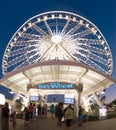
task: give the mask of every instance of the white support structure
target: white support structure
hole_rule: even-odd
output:
[[[17,92],[14,97],[11,104],[12,106],[13,108],[16,101],[16,99],[20,96],[20,92]]]
[[[93,93],[93,95],[99,106],[103,105],[98,96],[96,93]]]

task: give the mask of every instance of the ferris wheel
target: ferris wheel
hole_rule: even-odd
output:
[[[35,16],[31,18],[22,25],[15,33],[12,37],[7,46],[3,57],[2,66],[2,70],[4,75],[9,72],[28,65],[36,63],[41,61],[56,60],[67,60],[80,62],[95,69],[108,75],[112,75],[112,55],[108,44],[102,33],[100,31],[94,24],[85,18],[79,15],[73,13],[62,11],[49,11],[51,12],[46,12]]]

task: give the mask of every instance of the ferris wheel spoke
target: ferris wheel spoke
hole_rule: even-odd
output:
[[[97,47],[95,47],[85,44],[78,43],[80,48],[82,48],[89,51],[90,53],[90,51],[94,53],[99,53],[97,54],[105,55],[106,53],[107,52],[103,49],[101,49]]]
[[[86,43],[91,45],[96,44],[97,45],[101,45],[101,43],[102,41],[98,39],[91,39],[81,38],[77,38],[77,40],[81,43]]]
[[[46,52],[41,56],[41,60],[43,60],[47,58],[48,56],[49,58],[49,55],[54,51],[51,51],[55,48],[55,44],[51,46],[46,50]]]
[[[80,37],[78,38],[83,37],[84,37],[92,33],[90,29],[87,29],[83,31],[82,32],[73,34],[72,37]]]
[[[40,40],[41,38],[41,36],[35,34],[27,33],[23,33],[21,36],[22,38],[27,39],[36,40]]]
[[[104,70],[106,69],[104,69],[94,62],[90,59],[87,61],[87,64],[91,66],[95,69],[96,69],[105,73],[108,73]]]
[[[27,53],[28,51],[33,50],[33,51],[38,49],[37,48],[35,45],[29,45],[22,48],[18,48],[17,50],[14,50],[10,53],[9,58],[13,57],[14,56],[22,54],[20,55],[22,55]]]
[[[64,27],[61,32],[61,36],[65,31],[66,33],[66,30],[69,24],[70,20],[70,18],[66,23]]]
[[[27,59],[26,55],[24,55],[26,54],[22,55],[16,58],[9,61],[7,65],[7,67],[10,67],[16,65],[18,63],[22,62]]]
[[[10,53],[9,58],[10,58],[17,55],[24,54],[26,53],[27,49],[25,48],[20,48],[16,50],[14,50]]]
[[[35,24],[33,24],[32,28],[34,28],[37,32],[41,34],[41,36],[45,35],[45,36],[49,35],[47,33]]]
[[[74,34],[82,25],[78,23],[76,26],[75,26],[70,30],[66,33],[66,35],[69,34]]]
[[[81,55],[85,53],[86,57],[87,55],[89,59],[90,56],[90,59],[94,59],[93,60],[102,64],[108,65],[106,64],[108,63],[106,59],[101,57],[101,55],[99,55],[99,52],[96,52],[96,54],[92,53],[92,51],[90,52],[91,51],[87,51],[87,49],[80,50],[79,48],[80,51],[78,52],[81,52]],[[85,52],[82,52],[83,51]]]
[[[34,45],[38,44],[39,40],[29,40],[23,41],[25,40],[19,40],[21,41],[17,41],[14,43],[16,47],[21,47]]]
[[[62,45],[58,45],[60,51],[61,51],[65,58],[66,56],[67,58],[68,59],[73,60],[74,58],[72,54],[68,52],[69,51],[65,49]]]
[[[106,55],[106,51],[102,49],[95,47],[89,46],[89,50],[92,50],[90,51],[94,53],[95,51],[95,53],[100,54],[105,56]]]
[[[37,62],[38,61],[40,57],[38,52],[36,51],[31,52],[34,54],[31,54],[28,58],[29,62],[33,63],[35,60]]]
[[[80,54],[81,55],[77,54],[79,55],[78,57],[75,53],[74,59],[77,60],[79,61],[77,62],[81,62],[87,64],[87,57],[85,56],[83,56]]]
[[[96,55],[92,53],[91,52],[90,57],[91,59],[95,60],[95,61],[100,63],[103,64],[107,65],[107,60],[106,60],[100,56]]]
[[[50,36],[54,35],[53,34],[51,29],[46,20],[44,20],[44,22],[48,30]]]
[[[17,69],[25,66],[29,64],[29,61],[26,60],[19,65],[16,65],[18,66],[14,69]]]

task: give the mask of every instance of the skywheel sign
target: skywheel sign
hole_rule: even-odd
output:
[[[38,89],[74,89],[74,86],[76,85],[69,83],[64,83],[56,82],[52,82],[52,83],[38,84]]]

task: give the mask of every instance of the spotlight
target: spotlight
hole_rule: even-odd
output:
[[[16,93],[10,89],[9,88],[9,93],[12,94]]]

